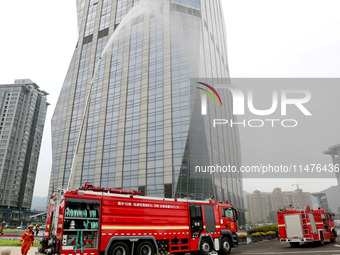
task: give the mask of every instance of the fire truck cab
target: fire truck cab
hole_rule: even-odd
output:
[[[154,198],[141,196],[141,192],[99,188],[87,184],[78,190],[62,191],[50,199],[50,207],[47,219],[45,236],[42,242],[42,246],[39,251],[46,254],[87,255],[128,255],[132,254],[143,255],[182,253],[199,251],[202,255],[206,255],[213,250],[217,251],[222,255],[230,253],[232,247],[238,247],[237,233],[237,213],[233,206],[226,203],[219,203],[215,200],[199,201],[180,199],[174,199]]]
[[[323,209],[312,210],[308,207],[304,210],[295,209],[290,207],[285,207],[287,208],[282,209],[277,213],[278,219],[279,234],[281,242],[289,242],[292,247],[297,247],[302,242],[317,242],[321,245],[323,245],[325,240],[329,240],[331,242],[335,242],[337,235],[332,217],[332,215]]]

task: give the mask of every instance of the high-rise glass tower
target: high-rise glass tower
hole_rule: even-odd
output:
[[[10,84],[0,85],[0,187],[0,207],[26,209],[30,209],[32,200],[36,174],[42,137],[48,103],[46,98],[47,93],[39,89],[38,85],[27,79],[15,80],[15,84]]]
[[[132,8],[145,8],[145,4],[136,0],[77,0],[78,14],[79,38],[52,120],[53,168],[51,179],[51,189],[67,185],[74,152],[77,140],[89,82],[93,75],[95,66],[110,37],[114,34],[115,39],[108,53],[103,56],[91,94],[88,115],[81,138],[79,158],[75,174],[75,188],[88,181],[94,185],[116,188],[141,190],[147,195],[167,197],[188,197],[196,199],[205,199],[214,195],[219,201],[227,199],[238,207],[243,207],[242,178],[240,174],[223,174],[215,175],[194,173],[194,164],[213,165],[218,162],[225,164],[240,165],[240,151],[237,130],[227,129],[219,134],[219,141],[211,128],[190,103],[191,83],[191,78],[228,78],[227,54],[225,28],[220,0],[152,0],[147,11],[137,15],[128,15]],[[115,30],[124,24],[119,35],[115,36]],[[230,103],[225,106],[223,111],[230,112]]]

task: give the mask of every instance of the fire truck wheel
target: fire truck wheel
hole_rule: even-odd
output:
[[[153,243],[152,243],[149,241],[142,241],[142,242],[138,244],[137,249],[137,255],[154,255],[155,253],[155,249]]]
[[[332,230],[332,235],[331,236],[333,237],[330,238],[330,242],[333,243],[336,241],[336,235],[334,230]]]
[[[291,247],[295,248],[299,247],[300,243],[301,242],[290,242]]]
[[[122,242],[118,242],[114,243],[110,248],[109,251],[109,255],[128,255],[130,254],[128,245],[126,243]]]
[[[227,237],[223,237],[221,243],[220,255],[230,254],[229,253],[231,252],[232,244],[230,238]]]
[[[208,255],[212,248],[211,243],[208,239],[202,239],[202,241],[200,245],[200,254],[203,255]]]
[[[324,238],[322,232],[320,236],[320,241],[317,243],[321,246],[325,245],[324,244]]]

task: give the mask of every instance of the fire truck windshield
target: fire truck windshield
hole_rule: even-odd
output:
[[[234,218],[234,213],[232,209],[230,208],[222,208],[222,217],[229,218],[233,220]]]

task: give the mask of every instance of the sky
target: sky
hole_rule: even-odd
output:
[[[231,77],[249,78],[253,77],[260,78],[272,77],[277,78],[340,78],[340,17],[337,11],[340,7],[340,1],[328,0],[324,1],[316,0],[285,0],[281,1],[275,0],[259,0],[255,1],[241,0],[222,0],[226,23],[229,67]],[[277,186],[286,191],[295,189],[297,182],[304,191],[317,192],[337,184],[336,179],[262,179],[244,179],[244,189],[250,193],[256,189],[270,192]],[[241,137],[242,152],[246,151],[245,142]],[[340,143],[340,139],[332,144],[326,146],[331,146]],[[248,139],[255,139],[248,132]],[[320,154],[328,148],[320,148]],[[243,162],[245,157],[243,153]]]
[[[228,57],[229,68],[231,77],[245,78],[252,77],[270,77],[281,78],[286,77],[319,78],[340,77],[340,16],[338,12],[340,8],[340,1],[336,0],[221,0],[224,11],[227,33]],[[41,89],[49,93],[48,100],[51,104],[48,109],[35,187],[34,196],[47,196],[52,161],[51,138],[51,119],[77,40],[77,25],[76,2],[69,0],[12,0],[3,2],[0,9],[0,29],[2,38],[0,42],[0,84],[13,83],[15,79],[30,79],[38,84]],[[249,192],[258,189],[264,191],[271,191],[278,186],[285,190],[295,189],[297,183],[306,191],[316,192],[337,184],[333,177],[332,179],[274,179],[268,180],[244,179],[244,189]]]

